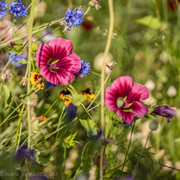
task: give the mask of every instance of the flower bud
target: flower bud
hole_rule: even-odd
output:
[[[17,54],[21,54],[22,49],[23,51],[24,46],[21,44],[19,44],[11,43],[11,51],[15,52]]]
[[[158,129],[158,121],[156,120],[154,120],[150,122],[149,126],[152,131],[154,131]]]
[[[35,51],[37,51],[39,46],[38,45],[38,44],[32,41],[32,52],[35,53],[37,52]]]

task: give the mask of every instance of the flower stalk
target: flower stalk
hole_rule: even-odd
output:
[[[27,94],[31,93],[30,92],[30,84],[31,68],[32,52],[32,30],[34,18],[35,2],[35,0],[32,3],[30,14],[30,18],[29,31],[29,43],[28,58],[28,67],[27,65],[28,73],[28,79],[27,90]],[[31,140],[31,117],[30,102],[30,96],[28,96],[27,99],[27,112],[28,128],[28,148],[30,148]]]
[[[113,0],[108,0],[109,9],[110,19],[109,30],[108,37],[106,45],[103,59],[103,63],[101,75],[101,128],[104,133],[104,130],[105,126],[104,113],[104,85],[105,73],[106,61],[107,61],[106,59],[110,48],[112,37],[114,22],[114,13],[113,4]],[[103,146],[101,147],[100,162],[100,180],[103,180]],[[104,137],[104,134],[103,133],[102,138]]]

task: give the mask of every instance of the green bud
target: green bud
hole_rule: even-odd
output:
[[[23,51],[24,46],[21,44],[16,44],[12,45],[11,51],[15,52],[17,54],[21,54],[22,49]]]
[[[150,122],[149,126],[152,131],[154,131],[158,129],[158,121],[156,120],[154,120]]]
[[[35,53],[36,53],[36,52],[38,49],[39,45],[36,43],[32,41],[32,52]]]

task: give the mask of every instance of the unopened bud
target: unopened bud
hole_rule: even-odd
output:
[[[35,51],[37,51],[39,46],[38,45],[38,44],[32,41],[32,52],[35,53],[37,52]]]
[[[152,120],[154,121],[151,121],[149,126],[152,131],[154,131],[158,129],[158,121],[156,120]]]

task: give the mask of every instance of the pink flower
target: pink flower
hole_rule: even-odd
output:
[[[127,124],[131,124],[132,123],[134,119],[134,114],[138,117],[142,117],[146,115],[148,113],[148,109],[145,104],[144,104],[139,100],[143,100],[148,98],[149,97],[149,93],[148,89],[144,86],[140,84],[134,84],[132,78],[128,76],[122,76],[118,78],[112,83],[111,87],[107,87],[105,93],[105,101],[107,108],[113,111],[116,111],[117,115],[121,117]]]
[[[58,38],[53,40],[48,44],[44,43],[40,45],[36,53],[36,62],[37,66],[41,68],[40,73],[43,77],[45,77],[47,81],[51,83],[56,85],[59,83],[63,85],[67,85],[68,84],[73,80],[75,76],[74,73],[78,73],[81,68],[81,66],[80,57],[78,56],[74,53],[72,53],[73,48],[72,44],[70,40],[62,39],[63,38]]]

